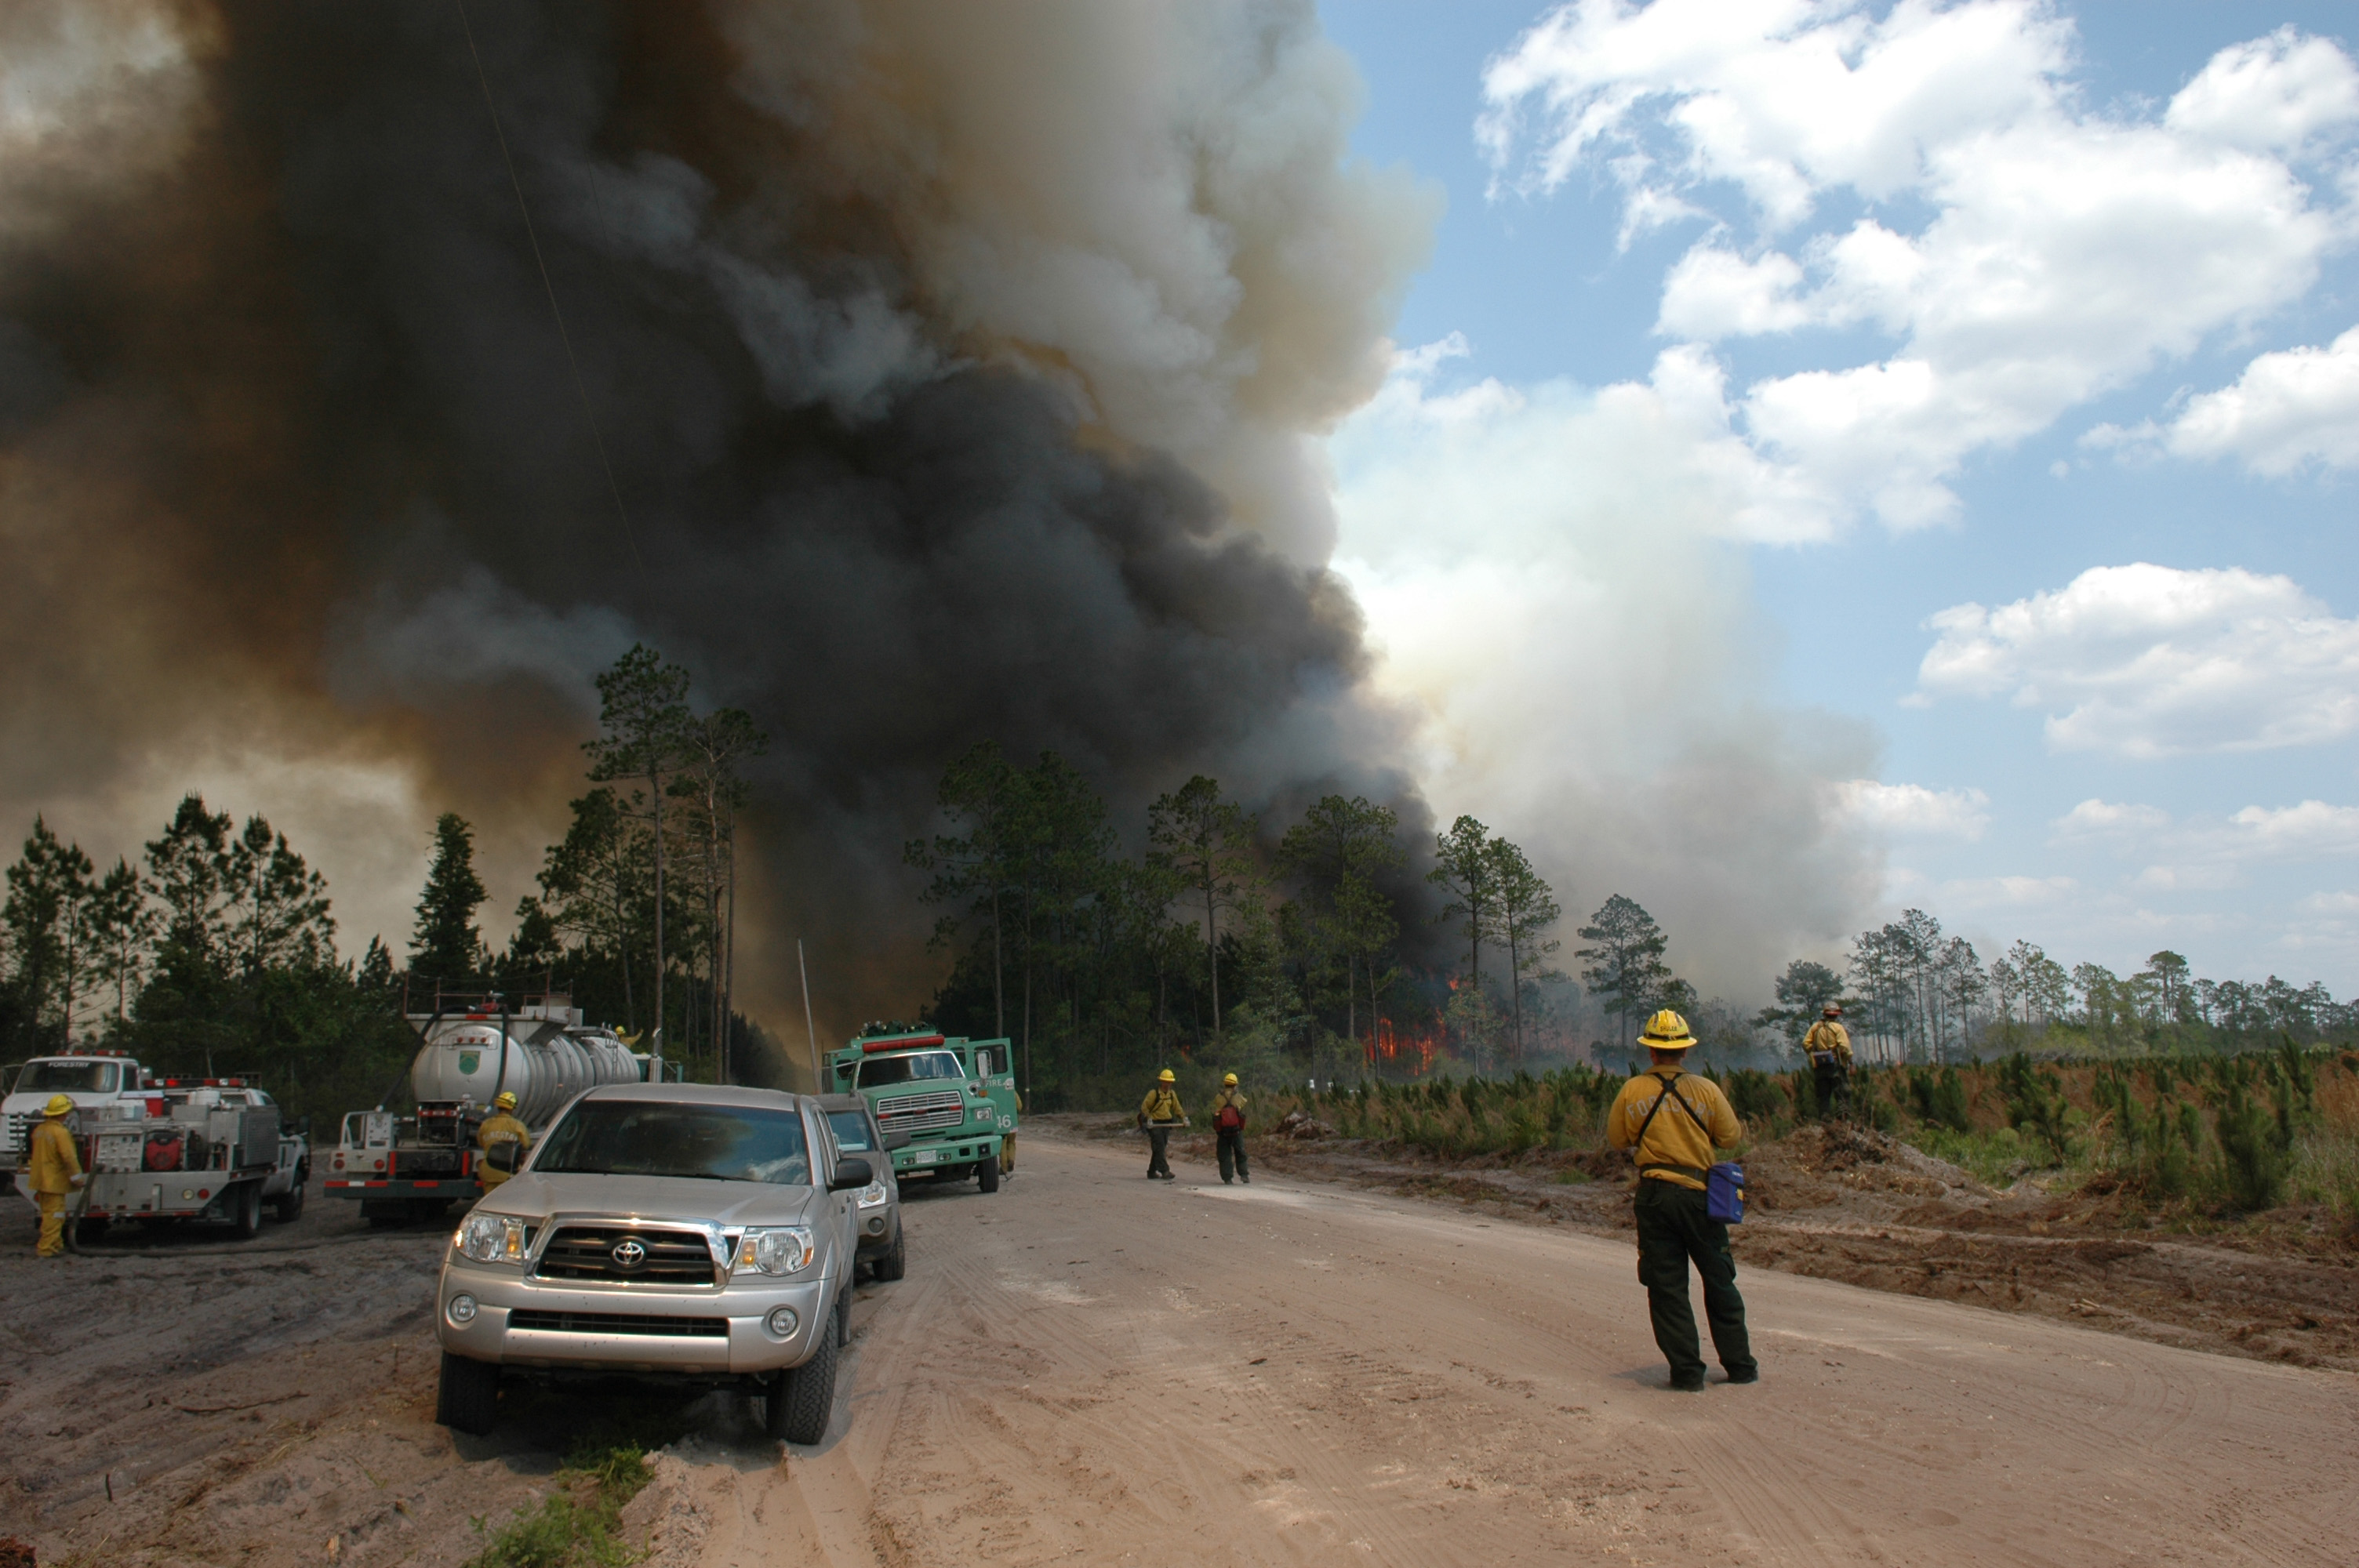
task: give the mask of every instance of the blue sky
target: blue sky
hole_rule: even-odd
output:
[[[1334,439],[1343,569],[1360,589],[1396,687],[1436,714],[1422,767],[1439,810],[1475,809],[1551,856],[1569,906],[1625,891],[1657,907],[1711,980],[1733,990],[1783,950],[1826,954],[1845,930],[1919,903],[1994,954],[2018,936],[2123,970],[2171,946],[2208,975],[2359,984],[2359,586],[2352,547],[2359,407],[2359,8],[2349,5],[1662,5],[1655,8],[1329,0],[1321,17],[1367,83],[1356,153],[1411,168],[1447,194],[1432,256],[1400,312],[1400,345],[1451,345],[1412,364]],[[1787,849],[1728,871],[1730,813]],[[1736,806],[1693,782],[1710,767],[1757,786]]]

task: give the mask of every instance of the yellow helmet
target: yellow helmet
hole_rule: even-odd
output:
[[[1232,1072],[1224,1075],[1223,1080],[1223,1087],[1235,1087],[1239,1081],[1236,1074]]]
[[[63,1093],[53,1096],[46,1104],[43,1114],[48,1118],[60,1118],[72,1114],[76,1108],[74,1101]]]
[[[518,1103],[516,1095],[512,1091],[504,1091],[495,1097],[495,1107],[504,1110],[514,1110]]]
[[[1675,1011],[1665,1008],[1655,1014],[1647,1022],[1638,1043],[1652,1050],[1680,1051],[1692,1047],[1696,1043],[1684,1018]]]
[[[1164,1068],[1158,1075],[1158,1081],[1165,1083],[1176,1083],[1176,1075],[1170,1068]]]

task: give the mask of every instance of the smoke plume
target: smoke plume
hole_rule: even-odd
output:
[[[840,1021],[906,998],[920,922],[897,846],[924,824],[940,767],[973,741],[1063,752],[1129,807],[1201,768],[1254,799],[1290,798],[1332,781],[1392,791],[1393,719],[1364,695],[1358,611],[1324,565],[1334,530],[1312,441],[1382,382],[1390,314],[1432,226],[1430,195],[1343,157],[1357,83],[1304,3],[777,3],[356,5],[36,0],[0,19],[0,652],[12,691],[0,722],[0,798],[127,850],[190,784],[290,827],[336,878],[347,941],[400,934],[428,815],[449,804],[481,822],[496,887],[519,892],[578,777],[592,673],[639,638],[692,667],[706,697],[751,708],[775,737],[761,779],[762,899],[754,924],[812,938],[823,1010]]]

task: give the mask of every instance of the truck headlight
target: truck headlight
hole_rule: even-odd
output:
[[[529,1230],[524,1219],[501,1215],[469,1215],[453,1238],[461,1253],[473,1262],[523,1262],[529,1240]]]
[[[772,1275],[789,1275],[810,1265],[815,1255],[815,1240],[813,1231],[803,1226],[749,1230],[740,1238],[736,1266]]]
[[[857,1196],[857,1207],[862,1210],[876,1207],[885,1204],[890,1195],[882,1180],[877,1180],[862,1188]]]

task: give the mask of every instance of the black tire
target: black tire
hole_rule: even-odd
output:
[[[892,1245],[888,1250],[875,1256],[872,1261],[872,1276],[880,1282],[898,1281],[905,1277],[907,1266],[907,1248],[905,1233],[897,1220]]]
[[[289,1191],[274,1200],[275,1218],[281,1224],[290,1224],[298,1220],[303,1212],[307,1199],[308,1168],[299,1166]]]
[[[821,1332],[815,1354],[801,1366],[778,1374],[772,1381],[766,1401],[765,1430],[769,1436],[798,1444],[815,1444],[823,1438],[832,1415],[839,1353],[833,1334]]]
[[[1001,1183],[1001,1173],[996,1155],[977,1162],[975,1171],[980,1191],[985,1194],[996,1193]]]
[[[234,1195],[234,1206],[230,1213],[234,1235],[237,1239],[249,1239],[259,1233],[261,1227],[261,1182],[241,1184]]]
[[[441,1356],[435,1422],[455,1431],[479,1436],[488,1434],[495,1425],[500,1369],[496,1364],[481,1362],[446,1353]]]

